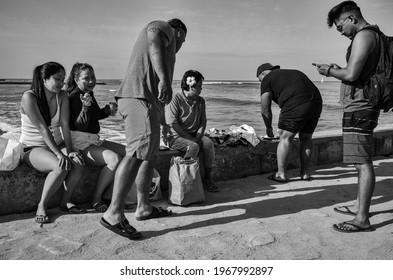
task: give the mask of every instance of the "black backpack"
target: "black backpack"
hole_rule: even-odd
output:
[[[377,33],[379,38],[378,43],[380,50],[380,57],[375,70],[366,80],[364,86],[364,95],[374,106],[377,109],[383,110],[385,112],[389,111],[393,106],[393,37],[387,36],[374,26],[367,26],[362,29],[372,30]]]

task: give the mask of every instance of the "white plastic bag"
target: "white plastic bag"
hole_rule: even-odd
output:
[[[254,129],[250,126],[246,124],[244,124],[238,127],[234,126],[229,127],[232,133],[232,134],[239,135],[253,145],[254,147],[259,144],[260,141]]]
[[[156,169],[154,169],[153,174],[152,182],[149,193],[149,197],[150,201],[154,201],[162,199],[161,185],[160,182],[160,175]],[[131,188],[126,197],[125,202],[127,204],[136,204],[137,202],[137,195],[135,182],[134,182]],[[111,194],[110,192],[110,196],[111,198]]]
[[[160,145],[159,150],[169,150],[168,138],[168,134],[170,130],[169,131],[168,125],[160,125]]]
[[[16,139],[12,133],[8,133],[10,134],[5,134],[0,137],[0,171],[10,171],[16,168],[19,164],[21,160],[21,157],[23,153],[23,145],[17,140]]]

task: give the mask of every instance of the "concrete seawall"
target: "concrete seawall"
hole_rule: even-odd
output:
[[[276,171],[276,152],[278,141],[274,141],[262,141],[255,147],[250,145],[246,147],[240,146],[235,147],[221,146],[216,146],[216,166],[213,176],[215,181],[223,181]],[[46,175],[30,168],[26,164],[22,164],[13,171],[0,171],[0,215],[4,215],[34,211],[39,201]],[[314,149],[311,165],[314,166],[342,161],[342,139],[340,130],[326,134],[316,134],[313,141]],[[94,190],[100,169],[92,166],[87,165],[79,187],[74,194],[73,201],[78,204],[88,203]],[[378,128],[374,134],[374,148],[376,156],[387,156],[393,154],[393,128]],[[155,166],[161,177],[161,186],[163,190],[167,190],[168,176],[171,156],[180,154],[174,151],[161,151]],[[299,141],[295,139],[290,158],[289,168],[300,168],[298,155]],[[61,188],[50,200],[49,207],[55,207],[59,204],[63,192]]]

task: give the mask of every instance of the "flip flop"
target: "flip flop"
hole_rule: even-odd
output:
[[[279,140],[280,138],[276,136],[271,137],[267,135],[266,135],[261,138],[264,140]]]
[[[333,229],[340,232],[347,233],[364,232],[368,232],[376,230],[371,226],[366,227],[362,227],[358,225],[357,225],[350,221],[347,221],[342,223],[336,224],[333,225]],[[345,227],[345,225],[349,225],[351,227]]]
[[[357,213],[350,210],[348,206],[340,206],[338,207],[334,207],[334,209],[333,210],[338,213],[347,215],[356,216],[357,214]],[[345,209],[346,210],[342,210],[338,208],[340,207]]]
[[[105,212],[108,208],[108,206],[104,203],[100,201],[98,202],[97,202],[93,204],[92,205],[92,206],[95,210],[97,212]]]
[[[35,215],[35,222],[42,224],[49,223],[50,221],[49,216],[47,215]]]
[[[124,237],[128,238],[132,240],[139,239],[142,237],[142,234],[136,230],[133,226],[130,225],[127,219],[126,219],[119,223],[114,225],[111,225],[102,217],[100,221],[101,225],[113,232],[123,237]]]
[[[313,178],[308,174],[302,174],[304,175],[300,175],[300,179],[303,181],[311,181]]]
[[[347,215],[356,216],[357,214],[357,213],[350,210],[348,206],[337,206],[339,207],[334,207],[333,210],[338,213]],[[369,218],[373,216],[373,214],[369,213]],[[341,210],[340,207],[345,209],[346,210]]]
[[[288,179],[285,180],[278,176],[277,178],[276,173],[272,173],[274,174],[269,175],[267,178],[273,181],[281,183],[285,183],[288,182]]]
[[[170,210],[166,210],[160,207],[156,208],[157,207],[153,207],[152,211],[149,215],[145,216],[137,217],[136,218],[137,221],[141,221],[151,219],[165,217],[172,215],[172,211]]]
[[[85,210],[87,209],[83,209],[75,205],[69,208],[66,206],[60,206],[60,210],[62,211],[71,213],[76,214],[80,214],[88,212]]]

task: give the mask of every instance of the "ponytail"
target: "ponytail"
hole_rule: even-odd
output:
[[[36,98],[38,107],[42,116],[43,116],[45,122],[48,127],[51,123],[51,119],[49,107],[45,94],[44,79],[49,79],[53,75],[57,73],[62,70],[65,71],[64,67],[60,64],[56,62],[48,62],[38,66],[34,68],[33,74],[32,83],[30,88]]]

